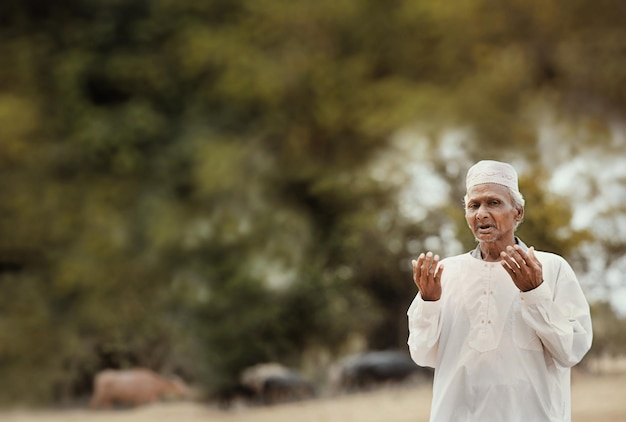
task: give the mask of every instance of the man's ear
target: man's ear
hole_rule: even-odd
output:
[[[524,216],[524,208],[519,208],[517,209],[517,213],[516,220],[518,221],[522,221]]]

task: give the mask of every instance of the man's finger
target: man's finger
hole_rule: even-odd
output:
[[[434,280],[436,283],[440,283],[441,279],[441,275],[443,270],[443,265],[439,264],[434,275]]]
[[[412,260],[413,278],[414,284],[419,287],[419,270],[417,260]]]
[[[526,257],[527,259],[527,257],[524,252],[519,246],[515,245],[515,248],[511,247],[507,247],[507,253],[510,258],[516,263],[518,267],[526,266],[527,264]]]
[[[425,256],[420,267],[421,269],[421,276],[428,277],[429,275],[429,270],[431,265],[432,257],[432,253],[429,251]]]
[[[431,263],[429,269],[429,276],[430,276],[434,277],[439,261],[439,255],[434,255],[433,260],[432,258]]]
[[[422,272],[422,268],[425,256],[423,253],[421,253],[418,258],[416,262],[416,272],[418,277],[420,277]]]
[[[503,267],[509,274],[512,278],[515,277],[515,271],[507,261],[503,260],[501,261],[500,261]],[[517,266],[516,267],[517,269]]]
[[[512,253],[508,248],[507,251],[503,251],[500,253],[500,257],[501,257],[503,261],[507,263],[511,269],[516,269],[521,267],[520,263],[510,254]]]

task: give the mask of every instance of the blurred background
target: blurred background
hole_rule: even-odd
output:
[[[0,404],[56,405],[80,402],[90,395],[92,378],[101,369],[141,366],[176,375],[201,388],[207,398],[231,389],[242,369],[260,362],[279,361],[320,382],[327,364],[347,354],[365,350],[407,349],[406,311],[415,293],[409,261],[426,249],[447,257],[475,247],[463,216],[464,174],[479,159],[509,160],[518,170],[527,208],[518,235],[530,246],[564,255],[574,267],[593,309],[595,339],[589,358],[618,355],[626,341],[626,3],[607,0],[534,0],[437,2],[433,0],[67,0],[51,2],[4,0],[0,4],[0,378]]]

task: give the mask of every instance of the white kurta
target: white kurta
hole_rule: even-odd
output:
[[[437,301],[424,301],[418,293],[408,311],[409,327],[408,345],[413,360],[419,365],[435,368],[430,422],[567,422],[571,421],[570,367],[578,363],[590,348],[592,339],[592,330],[589,307],[572,268],[561,256],[536,250],[535,255],[542,264],[544,281],[540,286],[528,292],[520,292],[499,262],[486,262],[474,257],[469,253],[442,260],[442,298]]]

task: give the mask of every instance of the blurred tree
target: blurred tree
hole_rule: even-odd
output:
[[[626,320],[618,315],[608,302],[604,301],[599,301],[591,305],[591,313],[594,324],[594,344],[592,349],[586,358],[587,360],[604,356],[617,357],[623,356],[623,351],[626,344]]]

